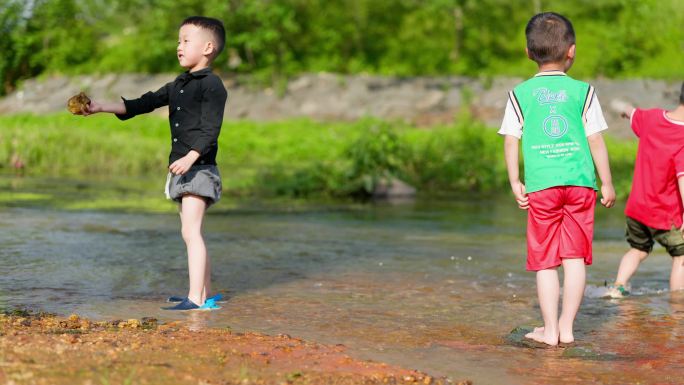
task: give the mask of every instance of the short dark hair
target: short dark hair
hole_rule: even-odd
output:
[[[218,56],[224,48],[225,44],[225,30],[222,22],[218,19],[200,16],[192,16],[184,19],[180,26],[189,25],[193,25],[206,30],[211,33],[216,41],[217,47],[212,59]]]
[[[567,51],[575,42],[575,35],[573,27],[570,21],[565,17],[559,14],[552,12],[544,12],[536,15],[531,18],[526,27],[525,31],[527,42],[527,47],[530,58],[539,64],[544,64],[564,61],[566,57]]]
[[[684,105],[684,83],[683,81],[681,89],[680,96],[679,100],[680,104]]]

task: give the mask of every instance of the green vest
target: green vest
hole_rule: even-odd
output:
[[[523,128],[522,147],[526,192],[533,192],[556,186],[582,186],[597,189],[594,165],[584,128],[584,117],[593,97],[594,90],[589,84],[576,80],[558,72],[547,75],[539,75],[520,84],[511,91],[509,96]]]

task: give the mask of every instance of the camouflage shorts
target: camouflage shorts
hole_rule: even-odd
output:
[[[630,217],[626,217],[626,236],[627,242],[634,248],[649,253],[651,252],[656,241],[664,247],[672,257],[684,255],[684,238],[681,232],[675,228],[668,230],[657,229],[647,226],[640,222]]]

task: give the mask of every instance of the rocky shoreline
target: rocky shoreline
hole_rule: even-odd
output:
[[[306,341],[286,335],[269,336],[257,333],[237,333],[227,329],[193,329],[180,322],[161,323],[152,318],[95,322],[73,315],[65,318],[49,314],[16,311],[8,313],[0,313],[0,383],[15,384],[97,384],[101,383],[146,384],[311,384],[419,384],[423,385],[472,384],[470,380],[453,381],[447,378],[437,378],[424,373],[377,362],[360,360],[347,355],[343,345],[328,346]]]
[[[333,121],[348,121],[370,116],[391,120],[401,120],[422,126],[449,123],[465,108],[475,117],[494,127],[499,126],[509,89],[523,79],[504,77],[485,79],[462,77],[418,77],[408,78],[319,73],[297,76],[279,89],[254,86],[249,78],[223,77],[229,93],[226,111],[226,119],[245,119],[259,121],[270,121],[301,117]],[[16,91],[0,100],[0,114],[28,112],[40,114],[64,111],[66,99],[82,90],[97,100],[116,100],[121,96],[133,98],[173,80],[176,74],[107,74],[68,77],[56,76],[28,80]],[[675,107],[681,83],[658,80],[639,79],[627,80],[590,79],[590,83],[595,86],[612,133],[624,137],[630,135],[628,125],[608,106],[615,100],[623,100],[642,107]],[[159,109],[158,114],[166,114],[166,109]]]

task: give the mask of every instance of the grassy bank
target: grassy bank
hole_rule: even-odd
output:
[[[226,193],[233,196],[298,197],[339,197],[362,196],[370,192],[374,184],[383,176],[395,176],[416,187],[420,193],[437,194],[507,192],[508,185],[503,158],[501,139],[494,130],[464,116],[454,125],[426,129],[375,120],[364,120],[353,123],[321,123],[308,120],[293,120],[271,123],[241,122],[225,122],[220,138],[219,163]],[[62,177],[106,180],[113,177],[154,178],[163,179],[170,143],[167,119],[157,116],[142,116],[123,123],[111,116],[100,115],[84,118],[62,114],[44,116],[22,115],[0,116],[0,174],[20,173],[35,177]],[[623,196],[628,192],[637,143],[607,139],[617,192]]]

